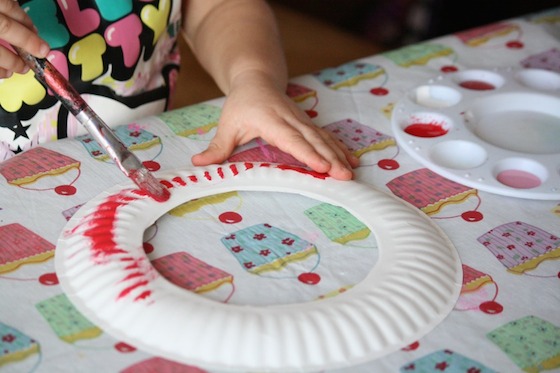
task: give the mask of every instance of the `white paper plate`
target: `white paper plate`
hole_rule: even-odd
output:
[[[78,310],[109,334],[134,346],[169,359],[210,369],[248,371],[310,371],[348,366],[380,357],[414,342],[427,333],[446,317],[457,300],[462,282],[461,264],[455,248],[439,228],[417,209],[394,197],[353,181],[344,182],[277,165],[244,163],[173,171],[158,175],[171,190],[171,199],[163,204],[144,196],[131,185],[114,187],[85,204],[69,222],[58,241],[55,258],[56,269],[63,289]],[[164,213],[188,200],[234,190],[243,191],[271,191],[295,193],[344,207],[369,227],[375,235],[380,250],[378,262],[363,281],[339,296],[307,303],[267,306],[235,305],[219,303],[173,285],[155,271],[142,249],[143,232]]]
[[[560,198],[560,74],[548,70],[503,68],[492,70],[470,70],[441,75],[412,90],[395,106],[392,117],[392,128],[399,145],[420,162],[433,171],[449,179],[477,189],[503,195],[530,199],[555,200]]]

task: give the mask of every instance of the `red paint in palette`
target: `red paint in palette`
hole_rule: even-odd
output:
[[[478,80],[467,80],[462,82],[459,85],[464,88],[472,90],[482,91],[489,90],[493,90],[497,88],[492,84],[484,81]]]
[[[419,122],[410,124],[403,130],[407,133],[413,136],[426,138],[430,138],[442,136],[448,133],[448,129],[444,128],[443,123],[439,123],[434,121],[426,123]]]

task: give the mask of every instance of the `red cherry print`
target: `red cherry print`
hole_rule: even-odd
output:
[[[56,273],[46,273],[42,275],[41,275],[38,280],[42,285],[50,286],[59,284],[59,281],[57,276]]]
[[[413,351],[417,349],[418,349],[419,345],[420,345],[418,341],[417,341],[401,349],[404,351]]]
[[[392,159],[383,159],[378,162],[378,166],[382,169],[387,170],[395,170],[399,168],[400,166],[398,162]]]
[[[483,218],[483,214],[477,211],[467,211],[461,214],[462,219],[468,222],[477,222],[482,220]]]
[[[128,353],[136,351],[136,348],[123,342],[119,342],[114,345],[114,348],[118,351],[122,353]]]
[[[143,249],[145,253],[145,254],[149,254],[153,252],[154,251],[154,247],[151,243],[147,242],[144,242],[143,245]]]
[[[242,216],[236,212],[230,211],[223,213],[219,215],[219,219],[222,223],[227,224],[233,224],[238,223],[242,221]]]
[[[143,164],[149,171],[158,171],[161,167],[161,166],[158,162],[154,161],[144,161]]]
[[[494,301],[488,301],[481,304],[480,303],[479,309],[483,312],[487,314],[498,314],[502,312],[504,307],[500,304]]]
[[[317,111],[313,110],[307,110],[305,111],[307,115],[311,118],[313,118],[317,117],[318,114]]]
[[[458,68],[455,66],[450,65],[446,65],[446,66],[441,67],[440,71],[444,73],[449,73],[458,71]]]
[[[522,42],[518,41],[511,41],[506,43],[506,46],[511,49],[521,49],[525,46],[524,45]]]
[[[381,87],[377,87],[370,90],[370,93],[376,96],[384,96],[388,94],[390,92],[385,88]]]
[[[318,274],[309,272],[310,273],[303,273],[298,276],[298,280],[303,283],[306,284],[311,285],[315,285],[320,282],[321,278]]]
[[[58,194],[60,195],[67,196],[74,195],[76,192],[77,191],[75,187],[71,185],[61,185],[56,187],[55,187],[54,191]]]

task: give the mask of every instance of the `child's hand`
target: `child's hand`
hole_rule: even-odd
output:
[[[216,135],[205,151],[192,157],[193,165],[200,166],[215,163],[222,163],[231,155],[236,146],[244,144],[255,138],[261,138],[268,143],[293,156],[317,172],[327,173],[335,179],[346,180],[353,178],[352,168],[357,167],[360,161],[346,147],[329,133],[313,124],[309,118],[284,92],[284,87],[276,87],[265,74],[249,72],[238,77],[231,87],[224,106]]]
[[[25,73],[28,69],[23,61],[13,50],[9,44],[20,47],[37,57],[42,58],[46,57],[50,49],[47,43],[38,36],[30,18],[19,5],[17,1],[9,0],[0,0],[0,78],[5,78],[9,77],[14,73]]]

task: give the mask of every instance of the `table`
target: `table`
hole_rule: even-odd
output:
[[[560,363],[560,201],[523,199],[488,193],[442,177],[423,166],[400,147],[392,133],[391,110],[409,90],[438,76],[472,69],[517,68],[541,68],[560,73],[560,8],[446,36],[368,57],[292,79],[288,93],[316,123],[333,131],[361,158],[361,165],[356,171],[356,180],[397,196],[421,210],[447,234],[461,257],[463,272],[461,294],[452,312],[429,333],[415,342],[374,361],[332,372],[474,372],[559,371]],[[127,180],[87,136],[44,144],[0,164],[0,290],[0,372],[148,372],[152,371],[211,372],[203,368],[184,365],[155,356],[115,339],[85,318],[70,303],[58,283],[53,258],[57,241],[68,220],[83,204],[109,188]],[[374,234],[356,218],[335,207],[303,196],[279,193],[235,191],[194,200],[167,213],[144,233],[144,250],[156,269],[171,282],[219,302],[259,305],[316,301],[350,291],[375,265],[378,253]],[[156,173],[189,164],[190,155],[205,148],[214,131],[223,99],[215,99],[117,127],[115,132]],[[286,259],[280,267],[261,271],[234,259],[221,239],[229,234],[250,235],[258,224],[268,224],[276,232],[289,233],[295,241],[311,243],[316,250],[299,260]],[[294,159],[262,143],[251,143],[239,148],[229,161],[272,162],[300,166]],[[193,277],[181,277],[186,272]]]

